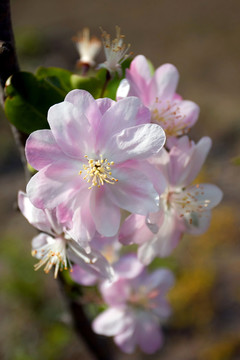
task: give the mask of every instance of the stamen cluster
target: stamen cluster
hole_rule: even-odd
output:
[[[91,186],[87,188],[90,189],[95,186],[96,186],[100,187],[104,185],[104,182],[111,184],[113,184],[119,181],[112,176],[111,168],[114,164],[113,160],[110,162],[106,159],[96,160],[90,159],[89,160],[87,155],[84,156],[88,159],[88,165],[83,164],[83,167],[84,171],[80,170],[79,173],[81,175],[83,171],[87,174],[82,178],[88,182],[89,184],[91,181]]]
[[[107,32],[102,29],[102,40],[104,48],[106,59],[105,63],[104,63],[99,66],[104,67],[110,72],[111,73],[112,73],[116,71],[121,75],[121,67],[120,65],[132,54],[128,54],[128,51],[130,47],[130,44],[126,45],[124,42],[125,35],[121,35],[121,31],[119,26],[116,26],[116,37],[115,39],[111,41],[111,37],[110,36]]]

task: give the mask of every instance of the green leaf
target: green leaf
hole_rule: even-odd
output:
[[[43,79],[48,82],[53,86],[58,88],[63,91],[64,95],[73,89],[71,81],[71,77],[73,73],[67,70],[59,68],[51,67],[47,68],[43,67],[40,67],[37,69],[36,76],[39,79]]]
[[[63,91],[44,79],[39,79],[31,73],[23,72],[15,73],[11,78],[9,78],[6,84],[6,90],[5,113],[10,122],[19,130],[28,134],[36,130],[49,128],[47,120],[47,113],[49,108],[53,105],[62,101],[63,101],[64,97]]]
[[[126,69],[127,69],[129,68],[131,63],[133,59],[134,58],[130,57],[128,58],[121,64],[122,70],[123,71],[122,78],[126,77],[125,76]]]
[[[94,98],[98,98],[100,96],[102,87],[103,87],[103,83],[102,83],[101,79],[100,79],[96,77],[91,77],[81,76],[76,74],[72,74],[70,78],[70,82],[73,89],[82,89],[87,91],[91,93]]]

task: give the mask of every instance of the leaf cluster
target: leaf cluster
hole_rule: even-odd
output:
[[[116,92],[121,80],[117,75],[106,82],[108,75],[106,69],[101,69],[87,76],[83,76],[64,69],[53,67],[46,68],[41,66],[34,74],[22,71],[14,74],[7,80],[5,88],[5,112],[8,119],[17,129],[24,133],[29,134],[38,129],[49,129],[47,118],[48,109],[55,104],[63,101],[68,92],[74,89],[82,89],[91,93],[94,98],[104,97],[108,97],[112,99],[116,99]],[[126,60],[122,65],[123,69],[123,77],[126,69],[130,64],[130,60]]]

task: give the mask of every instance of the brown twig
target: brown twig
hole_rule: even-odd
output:
[[[65,281],[61,275],[59,281],[60,286],[70,311],[75,329],[77,333],[85,342],[89,350],[96,360],[113,360],[108,348],[101,338],[93,332],[89,321],[80,303],[75,300],[73,296],[71,296],[71,291],[73,291]],[[0,0],[0,83],[3,89],[8,78],[15,73],[19,71],[19,67],[15,48],[14,37],[11,20],[10,4],[10,0]],[[27,135],[19,131],[13,126],[11,126],[15,140],[20,152],[25,171],[27,172],[26,160],[24,154],[24,148],[27,136]],[[4,102],[4,93],[3,91],[3,104]],[[28,171],[28,178],[30,176]]]
[[[77,334],[83,339],[89,350],[96,360],[113,360],[112,352],[109,346],[109,339],[98,335],[93,332],[91,325],[85,313],[82,305],[80,304],[79,287],[77,289],[77,297],[75,292],[74,286],[67,284],[62,273],[59,273],[58,278],[61,286],[60,287],[62,291],[63,295],[68,306],[74,316],[72,318],[74,327]]]
[[[6,80],[13,74],[18,71],[19,71],[19,67],[15,49],[14,37],[13,32],[11,20],[10,4],[10,0],[0,0],[0,81],[3,88],[4,88]]]

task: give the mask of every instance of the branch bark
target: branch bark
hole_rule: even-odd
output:
[[[15,49],[14,36],[13,32],[11,19],[10,0],[0,0],[0,81],[3,88],[4,88],[6,80],[13,74],[18,71],[19,71],[19,67],[16,53]]]
[[[113,358],[110,353],[108,347],[101,337],[95,334],[91,328],[91,325],[87,317],[81,304],[75,300],[71,293],[72,289],[66,283],[63,277],[59,275],[59,284],[69,309],[76,332],[84,341],[86,343],[87,347],[96,360],[112,360]],[[19,71],[19,66],[15,48],[14,36],[11,19],[10,0],[0,0],[0,83],[3,89],[8,78],[15,73]],[[27,137],[27,135],[19,131],[13,126],[11,126],[16,143],[21,155],[21,159],[23,163],[26,175],[26,179],[30,177],[30,175],[27,169],[24,151],[25,144]],[[4,103],[4,91],[3,93],[3,105]]]

